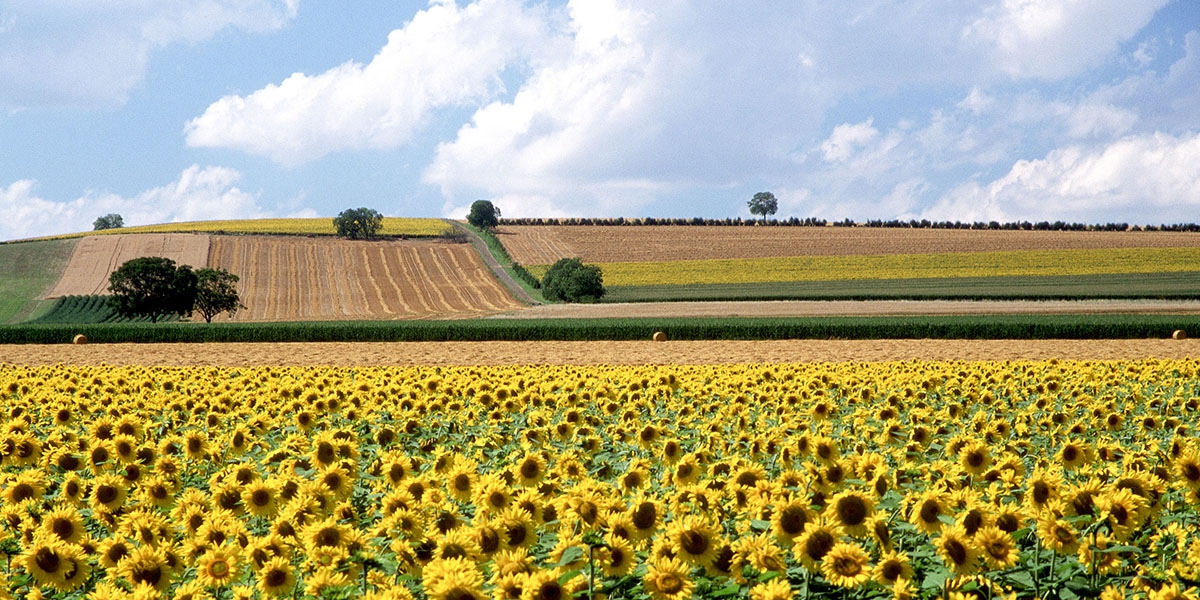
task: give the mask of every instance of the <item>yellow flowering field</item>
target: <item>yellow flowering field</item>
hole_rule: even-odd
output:
[[[188,232],[250,234],[332,235],[336,232],[331,218],[268,218],[261,219],[198,221],[126,227],[58,236],[49,239],[112,234],[145,233],[184,233]],[[442,219],[385,217],[379,235],[398,236],[432,237],[446,233],[453,228]]]
[[[424,598],[437,600],[603,598],[1024,598],[1196,598],[1200,571],[1199,360],[888,362],[718,366],[214,367],[5,366],[0,372],[0,554],[0,596],[31,598]]]
[[[1187,272],[1196,271],[1200,262],[1200,248],[1165,247],[1161,248],[1118,248],[867,255],[847,255],[604,263],[600,264],[606,286],[629,286],[760,283],[806,281],[876,280],[1021,276],[1055,276]],[[548,266],[535,266],[528,269],[539,278]]]

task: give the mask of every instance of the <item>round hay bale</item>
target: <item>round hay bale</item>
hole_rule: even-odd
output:
[[[1172,339],[1181,340],[1187,339],[1187,333],[1183,330],[1175,330],[1172,335]]]
[[[74,336],[72,343],[78,345],[80,345],[88,343],[88,340],[86,336],[82,334],[78,334]]]
[[[658,331],[653,334],[653,341],[658,342],[664,342],[667,338],[665,333],[661,331]]]

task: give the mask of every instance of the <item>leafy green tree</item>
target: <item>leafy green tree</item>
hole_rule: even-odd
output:
[[[207,323],[211,323],[212,318],[223,312],[227,312],[231,315],[235,314],[238,309],[246,307],[241,304],[237,289],[238,276],[223,269],[217,268],[202,268],[195,271],[197,280],[194,310],[200,313]]]
[[[382,228],[383,222],[382,214],[372,209],[362,207],[355,209],[346,209],[332,220],[338,236],[353,239],[359,238],[368,239],[375,237]]]
[[[471,225],[480,229],[493,229],[498,226],[501,215],[500,209],[487,200],[477,200],[472,204],[467,220]]]
[[[120,228],[124,227],[123,219],[120,214],[112,213],[99,217],[94,221],[93,226],[95,231]]]
[[[778,206],[778,201],[772,192],[757,192],[748,203],[751,215],[761,215],[765,221],[767,215],[773,215],[777,212]]]
[[[192,314],[197,294],[197,276],[190,266],[184,265],[177,266],[173,260],[162,257],[142,257],[127,261],[115,270],[110,276],[109,290],[112,295],[110,302],[117,314],[126,317],[148,316],[152,323],[167,315],[186,316]]]
[[[547,270],[542,279],[542,293],[547,299],[566,302],[595,302],[605,294],[601,269],[595,265],[584,265],[579,258],[565,258],[559,260]]]

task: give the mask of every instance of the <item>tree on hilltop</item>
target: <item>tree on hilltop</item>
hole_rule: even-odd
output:
[[[338,236],[352,239],[361,238],[369,240],[376,236],[382,228],[383,222],[382,214],[372,209],[362,207],[355,209],[346,209],[332,220]]]
[[[500,209],[491,202],[487,200],[477,200],[471,206],[470,212],[467,218],[468,223],[477,228],[482,229],[493,229],[498,226],[501,215]]]
[[[111,213],[102,216],[96,219],[93,224],[94,231],[122,228],[124,225],[122,215],[115,213]]]
[[[774,194],[770,192],[757,192],[748,203],[751,215],[761,215],[765,222],[768,215],[773,215],[777,212],[778,206],[778,202]]]

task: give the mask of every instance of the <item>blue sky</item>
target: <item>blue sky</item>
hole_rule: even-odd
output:
[[[332,216],[345,208],[367,206],[393,216],[464,217],[473,200],[489,198],[508,216],[748,217],[746,200],[767,189],[781,199],[777,217],[1160,223],[1200,222],[1200,6],[1193,0],[924,0],[714,2],[702,0],[453,1],[169,0],[94,3],[63,0],[0,0],[0,241],[87,229],[99,215],[117,211],[128,225],[175,221],[273,216]]]

